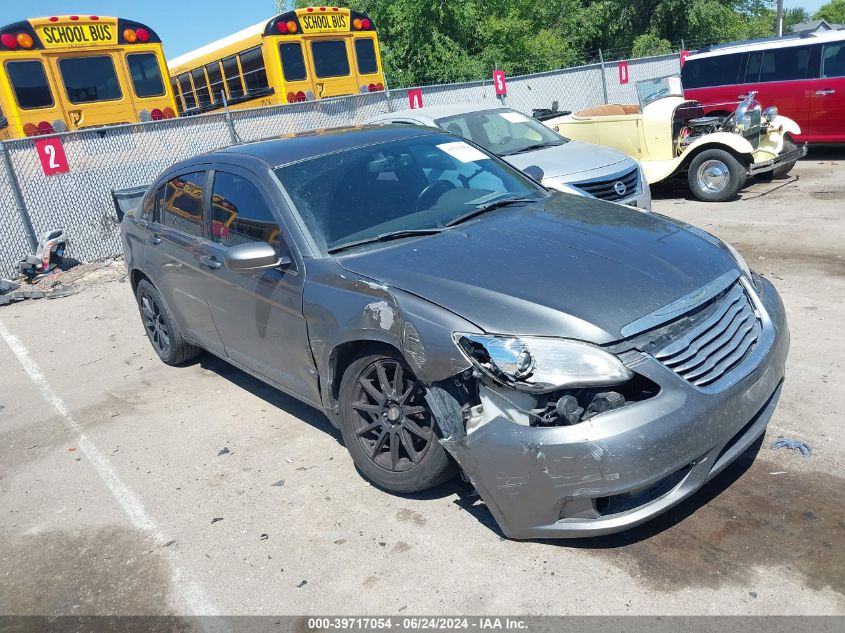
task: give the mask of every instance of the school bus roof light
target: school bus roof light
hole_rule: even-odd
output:
[[[0,43],[6,48],[10,50],[15,50],[18,46],[18,42],[17,38],[13,35],[9,33],[4,33],[0,38]]]
[[[79,20],[79,16],[73,15],[68,18],[72,21],[77,21]]]
[[[297,23],[295,21],[291,20],[286,23],[286,25],[288,32],[292,33],[296,33],[298,29]]]
[[[59,21],[59,18],[56,16],[51,16],[49,19],[50,22],[55,22]]]
[[[31,49],[34,44],[33,38],[29,34],[25,33],[21,33],[17,35],[16,41],[21,48],[26,49]]]
[[[371,21],[367,18],[363,18],[362,21],[362,30],[369,30],[371,26]]]
[[[361,30],[362,28],[362,20],[358,18],[357,18],[353,20],[352,25],[354,30]]]
[[[128,28],[123,31],[123,36],[124,40],[128,43],[134,43],[138,40],[138,36],[135,30]]]
[[[144,43],[148,42],[150,38],[150,34],[148,30],[142,27],[136,30],[136,34],[138,42]]]
[[[97,21],[99,20],[99,16],[93,15],[92,15],[88,18],[92,21]]]

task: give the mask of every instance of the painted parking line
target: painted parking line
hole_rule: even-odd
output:
[[[38,389],[43,397],[59,415],[67,429],[79,435],[78,446],[80,451],[87,459],[136,529],[149,533],[157,544],[164,545],[170,540],[147,512],[138,496],[121,480],[113,464],[84,433],[82,428],[64,402],[52,388],[41,370],[19,338],[13,334],[0,321],[0,336],[11,350],[28,376]],[[172,585],[191,615],[218,615],[217,610],[199,585],[189,577],[178,564],[170,550],[165,549],[166,559],[170,567]]]

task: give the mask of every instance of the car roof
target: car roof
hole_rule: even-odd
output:
[[[784,48],[808,45],[833,41],[845,40],[845,31],[838,30],[818,33],[808,33],[792,34],[779,37],[765,38],[728,43],[703,48],[690,55],[686,60],[701,59],[734,53]]]
[[[361,126],[320,129],[277,137],[223,148],[204,155],[204,162],[217,157],[233,157],[240,155],[255,157],[272,166],[283,165],[339,151],[396,140],[441,133],[441,132],[424,126],[405,125]]]
[[[508,109],[500,104],[461,103],[463,104],[455,104],[432,106],[396,111],[374,117],[369,120],[389,120],[399,118],[408,118],[420,120],[428,120],[433,121],[442,118],[478,111]]]

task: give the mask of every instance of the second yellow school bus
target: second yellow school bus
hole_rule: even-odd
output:
[[[27,137],[108,125],[176,117],[176,105],[167,76],[161,42],[155,32],[143,24],[122,18],[93,15],[72,15],[35,18],[0,27],[0,139]]]
[[[168,62],[173,89],[182,113],[187,115],[218,110],[226,103],[233,108],[248,108],[384,90],[384,78],[377,34],[372,20],[365,14],[338,7],[309,7],[289,11],[183,55]]]

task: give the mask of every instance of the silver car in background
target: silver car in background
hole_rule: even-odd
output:
[[[650,190],[636,161],[618,150],[588,143],[567,139],[531,117],[510,108],[480,104],[455,104],[400,111],[376,116],[368,120],[368,124],[413,124],[439,128],[467,139],[502,158],[523,171],[532,166],[538,166],[543,172],[542,184],[548,188],[633,206],[645,210],[651,210]]]

